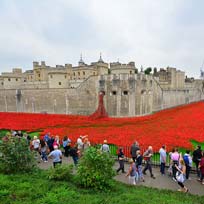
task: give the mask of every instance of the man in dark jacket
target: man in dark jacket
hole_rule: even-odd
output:
[[[193,162],[195,163],[196,167],[197,176],[200,177],[200,171],[198,167],[199,165],[200,159],[201,161],[202,153],[201,147],[202,146],[198,145],[196,150],[194,150],[193,155]]]
[[[139,149],[140,151],[139,145],[137,141],[135,141],[131,147],[130,152],[131,155],[134,162],[136,161],[136,157],[137,157],[136,153]]]
[[[122,171],[122,173],[126,173],[124,169],[124,160],[125,158],[124,157],[123,148],[120,148],[118,154],[119,168],[117,170],[117,174],[121,169]]]

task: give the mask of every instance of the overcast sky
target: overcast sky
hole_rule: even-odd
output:
[[[186,72],[187,76],[199,77],[200,71],[204,58],[204,0],[31,0],[0,0],[0,72],[10,71],[14,67],[22,67],[23,70],[32,69],[32,61],[46,61],[47,64],[53,66],[60,64],[70,63],[76,66],[82,53],[85,62],[90,63],[99,59],[99,53],[102,52],[103,60],[107,62],[113,62],[118,60],[123,63],[127,63],[130,61],[135,61],[137,67],[157,67],[157,68],[170,66],[175,67]]]

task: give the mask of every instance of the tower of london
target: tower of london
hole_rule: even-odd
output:
[[[103,61],[101,55],[99,60],[90,64],[86,64],[81,57],[77,66],[72,66],[72,64],[58,65],[54,67],[48,66],[44,61],[38,62],[33,62],[33,68],[24,72],[19,68],[13,68],[11,72],[3,72],[0,76],[0,111],[5,112],[20,112],[43,113],[70,114],[89,115],[96,110],[98,103],[98,95],[101,90],[105,93],[104,100],[105,107],[109,116],[114,117],[129,117],[145,115],[164,109],[197,101],[203,100],[204,96],[203,91],[203,79],[195,79],[185,77],[185,72],[172,67],[162,68],[158,70],[154,68],[152,73],[145,73],[145,71],[136,67],[135,62],[130,62],[126,64],[118,62],[107,63]]]

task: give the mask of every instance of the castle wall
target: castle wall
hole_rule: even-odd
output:
[[[129,117],[137,115],[144,115],[152,113],[153,107],[154,89],[153,91],[154,86],[158,86],[157,84],[153,86],[154,81],[152,80],[152,76],[148,76],[143,74],[139,75],[120,74],[118,75],[107,75],[101,76],[99,83],[99,89],[106,92],[104,98],[105,104],[107,111],[110,116],[125,117]]]
[[[93,77],[87,81],[83,85],[75,89],[50,89],[46,88],[36,89],[25,89],[20,91],[20,93],[17,93],[18,91],[14,89],[4,90],[0,90],[0,111],[7,112],[31,112],[36,113],[45,112],[49,113],[70,114],[79,114],[88,115],[94,112],[97,107],[97,99],[98,95],[96,93],[96,88],[97,86],[95,81],[97,77]]]
[[[98,94],[101,90],[105,92],[104,100],[104,104],[109,116],[114,117],[128,117],[146,115],[164,109],[180,105],[202,100],[204,99],[204,82],[201,80],[191,80],[185,83],[184,77],[185,73],[174,68],[168,67],[166,71],[162,68],[157,76],[147,75],[143,73],[135,74],[135,66],[133,62],[127,64],[113,63],[110,65],[112,74],[108,74],[108,64],[100,62],[93,63],[89,65],[84,64],[77,67],[73,67],[69,64],[62,66],[50,67],[45,65],[42,61],[40,66],[38,62],[33,62],[33,70],[22,73],[21,69],[15,69],[10,73],[3,73],[0,77],[0,111],[11,112],[41,112],[65,114],[76,114],[89,115],[95,111],[98,105]]]
[[[66,73],[50,73],[48,76],[49,89],[50,88],[68,88],[68,84],[67,75]]]
[[[32,112],[36,113],[45,112],[49,113],[70,114],[89,115],[95,111],[98,105],[98,95],[99,91],[105,91],[104,104],[109,116],[114,117],[128,117],[151,114],[153,112],[168,108],[201,100],[204,98],[201,89],[201,81],[197,81],[187,88],[183,89],[169,90],[162,90],[157,80],[150,75],[139,74],[137,75],[121,74],[119,75],[114,75],[92,76],[87,79],[76,88],[72,89],[64,88],[34,88],[20,89],[16,90],[11,88],[7,90],[3,89],[0,90],[0,111],[9,112]]]

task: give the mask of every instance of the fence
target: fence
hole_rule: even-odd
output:
[[[151,159],[152,163],[152,166],[157,167],[161,166],[160,165],[160,154],[157,152],[156,151]],[[131,147],[129,146],[123,146],[123,151],[125,155],[125,160],[127,163],[130,157],[131,159],[130,151]],[[117,160],[117,154],[119,147],[118,147],[115,145],[109,145],[111,155]],[[167,169],[170,165],[170,157],[168,151],[167,153],[166,167]],[[196,169],[194,164],[193,162],[193,167],[191,168],[191,172],[196,172]],[[145,148],[140,148],[141,154],[143,154],[146,150]]]

